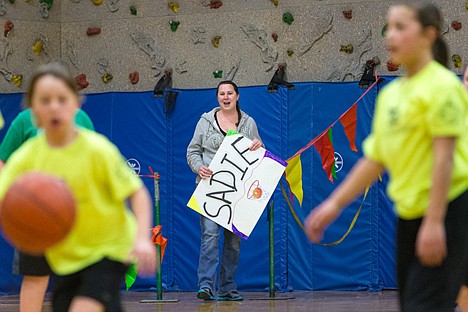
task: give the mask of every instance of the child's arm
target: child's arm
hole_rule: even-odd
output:
[[[333,222],[340,214],[343,209],[377,179],[384,170],[384,166],[372,160],[362,157],[359,161],[353,168],[349,174],[339,187],[334,190],[330,196],[310,213],[305,222],[305,228],[311,240],[317,243],[321,241],[324,232],[327,226]]]
[[[445,229],[445,219],[448,203],[448,193],[450,188],[453,163],[453,158],[456,142],[455,138],[445,137],[433,139],[434,161],[433,166],[432,181],[432,185],[429,196],[429,205],[425,216],[419,230],[416,242],[416,253],[423,265],[434,266],[441,264],[445,258],[447,253]]]
[[[154,245],[150,239],[152,225],[151,212],[151,199],[146,187],[142,187],[129,197],[132,209],[136,217],[138,226],[137,236],[131,255],[132,258],[136,258],[138,262],[138,273],[144,276],[148,276],[154,273],[156,269],[156,250]]]

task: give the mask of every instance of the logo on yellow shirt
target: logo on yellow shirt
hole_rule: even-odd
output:
[[[439,113],[441,118],[444,122],[451,123],[455,123],[459,121],[459,117],[461,113],[458,108],[453,102],[449,100],[441,107],[440,106]]]
[[[394,126],[397,125],[398,121],[398,109],[395,107],[393,107],[389,109],[389,124],[390,126]]]

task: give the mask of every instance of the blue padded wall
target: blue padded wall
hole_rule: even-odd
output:
[[[214,89],[173,90],[179,92],[174,111],[170,114],[164,114],[162,98],[154,98],[152,92],[87,94],[83,108],[90,116],[97,131],[105,135],[118,146],[124,156],[138,161],[141,174],[150,174],[149,167],[160,173],[160,204],[163,233],[169,240],[163,265],[163,285],[167,290],[196,290],[200,236],[199,215],[185,206],[195,187],[195,176],[186,163],[186,149],[200,115],[218,105]],[[327,247],[311,244],[292,216],[278,187],[274,195],[275,223],[275,283],[278,290],[377,290],[396,287],[394,251],[395,217],[391,203],[385,195],[386,175],[382,182],[378,182],[371,188],[355,226],[347,238],[339,246]],[[357,100],[365,90],[358,88],[356,82],[343,83],[298,83],[295,90],[280,88],[278,93],[267,93],[266,86],[240,87],[240,107],[256,120],[261,137],[268,149],[285,160],[329,126]],[[321,166],[321,160],[313,147],[302,154],[304,197],[302,209],[296,202],[294,207],[301,220],[340,183],[361,155],[361,143],[369,132],[377,93],[382,84],[378,85],[359,102],[356,143],[359,152],[352,152],[340,122],[333,127],[334,150],[342,156],[343,166],[337,174],[338,180],[331,184]],[[268,235],[267,215],[265,211],[249,239],[241,243],[241,260],[236,279],[240,290],[266,290],[269,284]],[[0,276],[0,293],[13,293],[18,291],[20,278],[11,274],[12,248],[2,239],[0,243]],[[362,201],[362,197],[354,202],[327,231],[323,241],[328,242],[336,240],[345,232]],[[8,126],[21,107],[22,94],[0,95],[0,106]],[[155,287],[155,278],[138,279],[133,289],[138,290]],[[153,179],[143,178],[150,192],[154,192]],[[6,132],[6,128],[0,131],[0,141]]]

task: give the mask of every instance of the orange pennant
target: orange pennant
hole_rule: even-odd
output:
[[[356,152],[358,151],[355,144],[357,118],[357,116],[356,111],[357,113],[357,103],[356,103],[339,119],[342,124],[344,128],[344,131],[349,141],[351,150],[355,151]]]
[[[332,175],[334,163],[334,149],[330,139],[329,133],[330,129],[322,133],[317,141],[314,145],[321,157],[323,169],[326,171],[329,181],[333,182],[333,175]]]
[[[156,245],[160,245],[161,247],[161,263],[163,259],[164,258],[164,254],[168,239],[162,236],[162,226],[160,225],[156,225],[152,230],[152,237],[151,241]]]

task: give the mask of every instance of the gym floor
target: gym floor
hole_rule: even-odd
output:
[[[125,310],[130,312],[157,311],[168,311],[227,312],[234,312],[247,311],[251,312],[264,311],[274,312],[278,311],[329,311],[340,312],[344,311],[377,312],[398,312],[398,291],[371,292],[361,291],[357,292],[351,291],[295,291],[288,293],[276,293],[276,300],[270,300],[268,292],[240,292],[244,297],[244,301],[236,302],[204,302],[196,298],[196,292],[166,292],[162,295],[164,300],[176,299],[180,301],[173,303],[140,303],[140,300],[151,300],[156,298],[156,292],[134,292],[122,293],[122,299]],[[19,311],[19,295],[5,295],[0,297],[0,312]],[[44,304],[43,312],[52,312],[49,293]],[[294,299],[284,299],[289,297]]]

